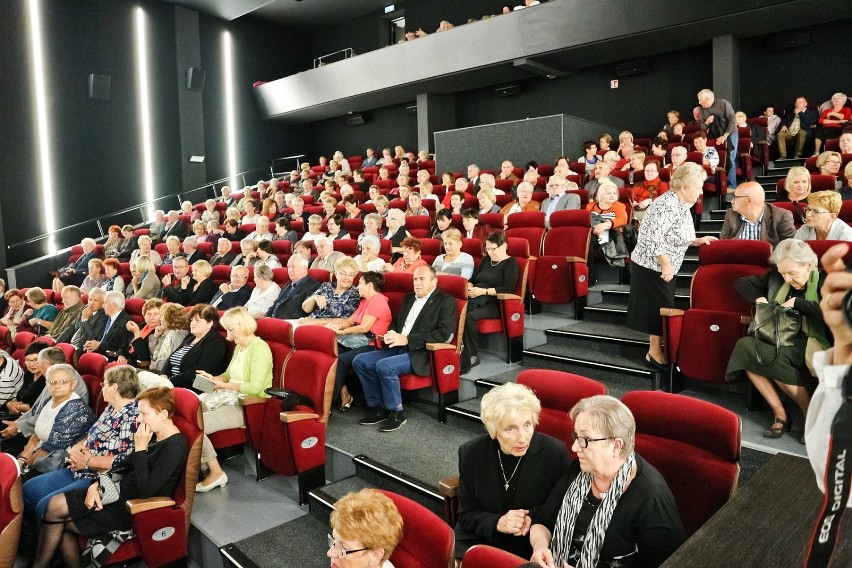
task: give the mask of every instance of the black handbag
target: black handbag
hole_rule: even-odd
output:
[[[273,397],[281,400],[281,407],[282,411],[290,410],[297,406],[306,406],[314,410],[314,403],[310,398],[290,390],[286,389],[266,388],[265,393]]]
[[[752,321],[748,329],[748,334],[752,336],[755,342],[755,346],[758,362],[763,365],[770,366],[776,363],[782,347],[793,347],[795,338],[800,334],[802,327],[801,313],[796,310],[774,303],[760,303],[755,304]],[[771,362],[762,360],[758,343],[764,343],[775,348],[775,355]]]

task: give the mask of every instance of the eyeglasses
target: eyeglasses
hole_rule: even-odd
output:
[[[804,207],[804,213],[806,214],[810,213],[817,214],[830,214],[831,212],[827,210],[816,209],[814,208],[808,207]]]
[[[336,550],[338,558],[341,559],[345,558],[347,554],[352,554],[358,552],[369,550],[369,548],[364,548],[352,550],[347,550],[337,543],[332,535],[328,533],[327,538],[328,547]]]
[[[499,247],[497,246],[493,246],[495,247],[486,247],[485,250],[487,253],[491,253],[497,251]]]
[[[353,279],[356,275],[355,273],[345,272],[338,272],[336,273],[338,277],[343,278]]]
[[[745,198],[749,196],[745,195],[738,195],[734,194],[732,197],[732,201],[733,200],[740,198]]]
[[[826,163],[835,164],[839,165],[843,163],[842,162],[841,160],[833,159],[829,159],[831,160],[827,160]]]
[[[46,381],[48,385],[52,386],[57,385],[64,385],[69,383],[72,382],[72,379],[63,379],[59,380],[50,380]]]
[[[583,449],[587,448],[589,443],[593,442],[609,440],[612,438],[604,437],[606,438],[590,439],[590,438],[578,435],[575,431],[571,435],[573,440],[577,442],[579,446]]]
[[[25,363],[30,364],[34,364],[38,363],[38,356],[34,356],[36,357],[26,357],[25,359]]]

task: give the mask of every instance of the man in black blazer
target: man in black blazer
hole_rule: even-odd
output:
[[[186,237],[188,232],[187,227],[184,223],[180,221],[178,212],[174,210],[168,212],[168,219],[161,238],[163,243],[168,236],[176,236],[181,240]]]
[[[382,340],[386,348],[358,355],[353,361],[353,366],[361,382],[370,413],[358,422],[363,425],[379,424],[380,431],[387,432],[395,431],[407,422],[402,403],[399,376],[412,372],[421,375],[431,375],[431,363],[426,344],[451,342],[457,330],[458,318],[455,298],[437,289],[437,278],[434,268],[424,265],[416,270],[413,277],[414,293],[407,294],[403,299],[397,319],[392,324]]]
[[[103,308],[104,304],[105,292],[102,288],[96,288],[89,292],[88,303],[81,313],[79,322],[57,339],[57,343],[71,343],[76,349],[78,355],[83,355],[86,342],[102,337],[107,318]],[[70,338],[65,334],[71,333]]]
[[[302,308],[302,303],[320,287],[320,282],[308,276],[308,262],[302,255],[294,254],[288,261],[287,266],[290,282],[283,286],[279,295],[267,313],[267,317],[275,317],[281,319],[298,319],[308,315]]]
[[[236,254],[232,252],[231,240],[223,237],[217,240],[217,252],[211,257],[210,262],[211,266],[224,265],[229,265],[236,259]]]
[[[126,327],[130,319],[129,315],[124,311],[125,301],[124,295],[116,290],[105,293],[103,309],[106,319],[103,333],[99,336],[84,343],[84,352],[95,352],[105,355],[109,360],[114,360],[120,355],[126,355],[129,344],[133,338],[133,334]]]
[[[196,282],[189,275],[189,264],[186,257],[180,256],[175,258],[172,264],[173,273],[164,275],[162,279],[162,289],[160,295],[164,301],[178,303],[187,306]]]
[[[210,302],[211,305],[219,310],[226,310],[235,307],[245,305],[250,298],[252,290],[246,285],[248,280],[249,272],[247,266],[237,266],[232,268],[230,276],[230,284],[223,283]]]

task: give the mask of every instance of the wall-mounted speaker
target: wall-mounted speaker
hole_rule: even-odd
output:
[[[206,71],[198,68],[191,67],[186,70],[186,88],[192,91],[203,92],[206,76]]]
[[[647,61],[643,59],[644,60],[639,60],[623,63],[616,66],[615,71],[617,77],[621,77],[637,75],[647,73],[650,69]]]
[[[516,95],[521,93],[521,87],[517,83],[512,85],[507,85],[495,88],[495,97],[506,97]]]
[[[787,33],[767,37],[767,49],[770,51],[780,51],[810,45],[810,32],[802,32],[800,33],[791,34]]]
[[[362,125],[366,122],[364,115],[360,114],[354,114],[356,115],[351,115],[346,118],[347,125],[351,126]]]
[[[90,98],[96,99],[109,100],[110,92],[110,86],[111,76],[91,73],[88,77],[88,94]]]

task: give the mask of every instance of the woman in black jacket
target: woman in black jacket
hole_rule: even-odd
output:
[[[198,304],[189,311],[190,333],[183,342],[172,354],[164,365],[163,372],[166,376],[177,387],[191,388],[197,371],[201,370],[206,371],[215,376],[223,373],[227,365],[227,342],[215,328],[218,321],[218,311],[213,307],[207,304]]]

